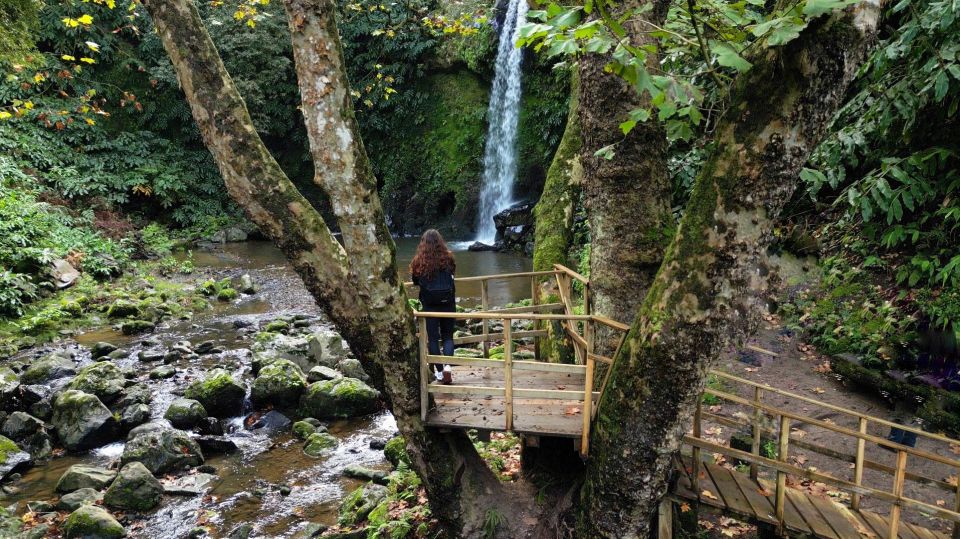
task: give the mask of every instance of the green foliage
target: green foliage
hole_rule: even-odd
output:
[[[497,531],[500,527],[507,522],[505,516],[496,509],[488,509],[484,516],[483,526],[481,532],[481,536],[485,539],[492,539],[496,537]]]
[[[6,68],[11,65],[29,62],[29,58],[34,52],[36,31],[39,26],[38,9],[38,3],[33,0],[0,0],[0,67]]]
[[[951,330],[960,337],[960,289],[947,289],[934,291],[923,289],[918,292],[916,299],[921,315],[930,321],[930,325],[934,328],[942,330]]]

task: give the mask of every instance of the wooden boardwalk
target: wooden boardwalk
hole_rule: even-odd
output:
[[[678,460],[676,483],[670,494],[671,501],[682,503],[698,503],[700,508],[736,518],[742,521],[779,527],[779,522],[775,514],[776,501],[775,486],[753,479],[748,475],[715,464],[703,463],[698,474],[699,492],[694,490],[692,476],[693,468],[688,457],[681,464]],[[806,536],[830,539],[844,539],[864,537],[890,537],[890,517],[864,510],[855,511],[828,498],[788,487],[785,491],[786,502],[783,513],[783,532],[792,536]],[[905,539],[949,539],[948,534],[903,522],[897,532],[897,537]],[[665,537],[673,537],[671,531]]]
[[[659,538],[672,538],[676,505],[715,511],[736,519],[774,528],[781,535],[845,539],[849,538],[960,539],[960,460],[956,459],[960,441],[793,393],[714,370],[710,374],[717,383],[704,390],[712,405],[699,401],[680,453],[672,489],[660,507]],[[429,427],[515,432],[529,437],[544,436],[573,438],[583,458],[589,458],[590,433],[607,381],[629,326],[591,313],[589,280],[559,264],[555,270],[464,278],[481,283],[481,311],[465,313],[418,312],[421,379],[421,418]],[[559,297],[559,302],[495,309],[488,304],[488,282],[500,279],[528,279],[534,296],[544,280],[556,281],[550,297]],[[455,345],[475,347],[471,357],[429,355],[427,347],[426,318],[452,318],[472,332],[455,337]],[[543,338],[560,333],[573,350],[574,365],[538,361]],[[894,428],[917,435],[916,448],[889,441],[886,432]],[[434,365],[452,365],[453,384],[436,384],[431,372]],[[599,330],[620,338],[613,350],[596,350],[593,341]],[[830,499],[789,485],[812,484],[837,496]],[[811,430],[819,432],[822,443],[804,435]],[[721,464],[726,461],[739,463],[735,470]]]

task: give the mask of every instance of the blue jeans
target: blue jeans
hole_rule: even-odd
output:
[[[455,325],[455,319],[439,318],[433,318],[427,317],[426,324],[428,344],[428,350],[431,355],[441,355],[441,342],[443,350],[442,355],[452,356],[454,352],[454,346],[453,337]],[[423,311],[446,312],[455,312],[455,306],[445,306],[423,305]]]

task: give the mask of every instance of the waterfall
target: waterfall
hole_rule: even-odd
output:
[[[488,125],[480,199],[479,223],[477,240],[491,245],[494,241],[496,232],[493,218],[497,213],[513,205],[513,188],[517,174],[517,153],[516,144],[521,90],[520,83],[522,50],[515,46],[521,25],[525,22],[528,8],[527,0],[509,0],[507,13],[500,31],[493,86],[491,92],[487,117]]]

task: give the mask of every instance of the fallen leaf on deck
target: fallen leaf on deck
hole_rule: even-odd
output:
[[[707,490],[703,490],[701,494],[703,497],[714,500],[718,500],[717,496],[712,493],[711,491]]]
[[[816,388],[812,388],[811,391],[817,394],[822,394],[826,392],[827,391],[820,387],[814,387]]]
[[[682,513],[690,512],[691,508],[689,504],[684,502],[680,504],[679,508],[681,512]]]
[[[572,406],[565,408],[564,414],[567,415],[575,415],[580,413],[581,409],[577,407],[573,406]]]

